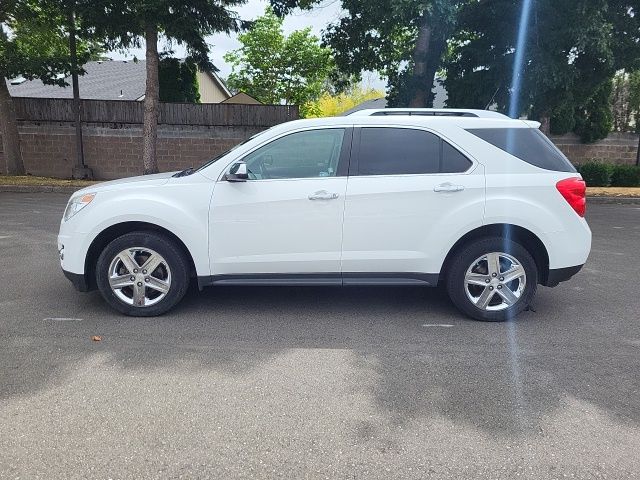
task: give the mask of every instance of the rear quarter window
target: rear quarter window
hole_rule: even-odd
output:
[[[445,141],[443,139],[442,144],[442,149],[441,160],[440,173],[459,173],[468,170],[472,164],[470,160],[455,148]]]
[[[468,129],[467,131],[498,148],[534,166],[547,170],[565,172],[576,172],[575,168],[566,157],[540,130],[532,128],[488,128],[484,129]]]

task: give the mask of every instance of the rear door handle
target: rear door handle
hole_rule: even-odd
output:
[[[447,182],[436,186],[434,188],[434,192],[457,192],[462,191],[464,190],[464,186],[460,185],[455,185],[451,183]]]
[[[314,193],[308,196],[309,200],[331,200],[336,199],[340,196],[339,195],[338,193],[332,193],[326,191],[326,190],[322,190]]]

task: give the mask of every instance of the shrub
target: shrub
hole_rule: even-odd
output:
[[[611,186],[620,187],[635,187],[640,186],[640,167],[628,165],[617,165],[613,167],[611,179]]]
[[[603,187],[609,186],[612,173],[612,167],[606,164],[593,162],[589,162],[582,165],[577,166],[577,170],[582,176],[587,185],[594,187],[598,186]]]

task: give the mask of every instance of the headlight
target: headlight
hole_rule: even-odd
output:
[[[90,203],[92,202],[96,195],[95,193],[87,193],[89,194],[79,195],[71,198],[65,210],[64,215],[64,221],[68,220]]]

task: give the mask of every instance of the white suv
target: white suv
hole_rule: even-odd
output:
[[[589,256],[592,235],[585,220],[585,183],[562,153],[538,130],[539,124],[511,119],[491,112],[465,111],[371,111],[345,117],[294,121],[271,128],[194,170],[123,179],[89,187],[72,195],[61,223],[58,244],[63,271],[81,292],[98,288],[110,306],[127,315],[148,316],[163,314],[179,302],[193,279],[200,288],[213,285],[444,285],[457,308],[474,319],[496,321],[511,319],[530,304],[538,284],[554,286],[576,274]]]

